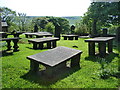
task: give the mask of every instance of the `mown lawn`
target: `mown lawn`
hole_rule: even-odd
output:
[[[115,41],[114,44],[114,53],[112,53],[104,58],[94,57],[89,57],[88,54],[88,43],[85,43],[84,40],[86,39],[82,38],[79,38],[79,40],[71,40],[73,41],[67,40],[63,40],[63,38],[59,41],[57,41],[57,46],[65,46],[67,47],[76,49],[81,50],[83,51],[80,61],[81,69],[76,70],[72,70],[72,69],[68,71],[63,70],[61,75],[55,74],[59,76],[54,80],[52,80],[48,82],[43,80],[38,76],[32,75],[28,73],[30,68],[30,61],[27,59],[26,58],[27,56],[42,52],[47,50],[49,49],[37,50],[32,49],[32,44],[28,44],[27,40],[24,35],[21,35],[22,38],[19,43],[19,47],[20,51],[16,52],[14,52],[11,54],[3,54],[2,58],[1,56],[2,64],[2,88],[118,88],[119,84],[119,75],[120,73],[118,71],[118,64],[120,57],[120,53],[119,55],[120,49],[117,47],[120,47],[120,45],[115,44]],[[103,76],[108,76],[108,77],[104,79],[100,77]],[[6,46],[5,46],[1,49],[4,50],[6,49]],[[44,67],[40,65],[40,68]],[[73,46],[77,46],[78,47],[73,47]]]

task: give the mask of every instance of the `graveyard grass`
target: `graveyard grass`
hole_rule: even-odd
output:
[[[80,63],[81,69],[75,70],[77,71],[72,70],[68,72],[62,74],[62,75],[64,78],[59,79],[54,82],[53,81],[44,83],[43,82],[38,76],[36,80],[36,78],[31,76],[30,75],[25,77],[25,75],[29,72],[30,68],[30,61],[27,59],[26,58],[27,56],[42,52],[47,50],[49,49],[38,50],[30,49],[32,48],[32,44],[29,44],[27,40],[28,40],[24,35],[20,35],[21,39],[18,44],[19,46],[20,51],[16,52],[15,52],[12,54],[3,54],[3,57],[1,57],[2,61],[2,88],[118,88],[119,84],[119,79],[120,77],[117,75],[119,74],[118,69],[118,64],[120,56],[119,51],[120,53],[120,49],[117,48],[120,47],[120,45],[118,46],[114,42],[114,53],[113,53],[109,55],[104,59],[97,57],[89,57],[88,54],[88,43],[86,43],[84,42],[85,38],[79,38],[79,40],[63,40],[63,38],[59,41],[57,41],[57,46],[63,46],[76,49],[78,50],[82,50],[83,52],[81,55]],[[108,75],[108,78],[103,79],[102,77],[101,79],[101,75],[105,75],[103,74]],[[5,46],[1,49],[6,49],[6,46]],[[105,67],[103,68],[102,69],[102,64]],[[73,46],[77,46],[78,47],[73,47]],[[41,64],[40,67],[41,68],[42,68]],[[60,75],[58,78],[61,77]]]

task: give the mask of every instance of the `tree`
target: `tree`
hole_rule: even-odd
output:
[[[45,30],[46,25],[50,22],[54,24],[52,25],[56,26],[58,23],[62,29],[61,33],[66,33],[70,30],[69,21],[66,19],[58,17],[51,17],[45,16],[47,17],[43,17],[35,18],[33,21],[33,23],[36,23],[41,29],[41,31]]]
[[[49,32],[54,33],[55,27],[53,23],[52,22],[48,22],[45,27],[45,31]]]
[[[18,13],[18,16],[19,28],[20,31],[25,31],[25,25],[27,20],[26,15],[25,13]]]
[[[118,7],[120,6],[120,3],[118,2],[111,2],[113,3],[105,2],[93,2],[88,9],[88,10],[85,14],[83,18],[83,22],[86,23],[90,28],[91,26],[91,32],[93,35],[98,34],[99,31],[101,27],[108,27],[112,24],[113,25],[119,25],[120,15]]]
[[[13,11],[10,9],[6,7],[1,7],[2,11],[1,16],[2,20],[6,21],[9,27],[10,27],[15,24],[13,22],[15,21],[16,13],[17,12]]]

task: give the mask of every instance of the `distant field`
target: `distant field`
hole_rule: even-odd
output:
[[[76,25],[74,24],[80,22],[81,18],[81,16],[70,16],[66,17],[62,17],[68,20],[71,26],[72,25]]]

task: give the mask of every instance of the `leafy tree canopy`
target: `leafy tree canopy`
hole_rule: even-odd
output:
[[[85,14],[83,18],[83,23],[85,23],[91,28],[93,26],[92,23],[95,22],[94,25],[94,27],[95,25],[97,29],[95,30],[98,30],[102,27],[108,27],[112,25],[118,25],[120,24],[119,20],[120,22],[120,10],[119,12],[120,8],[120,2],[110,2],[112,3],[106,2],[94,2],[92,3],[91,3],[90,7],[89,7],[87,12]]]
[[[50,22],[54,24],[52,25],[56,26],[58,23],[60,25],[62,29],[62,33],[65,33],[69,31],[70,30],[69,21],[67,19],[58,17],[51,17],[45,16],[47,17],[43,17],[35,18],[33,21],[33,23],[35,23],[39,26],[40,26],[41,29],[45,29],[46,25]],[[52,32],[53,32],[53,31],[52,30]]]

